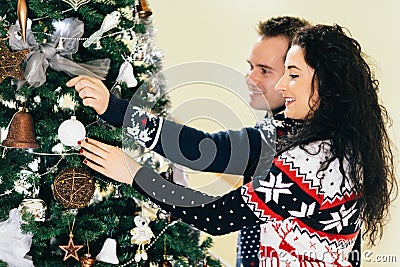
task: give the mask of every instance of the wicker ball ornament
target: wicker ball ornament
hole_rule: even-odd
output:
[[[78,168],[68,168],[59,173],[53,183],[53,194],[54,198],[66,208],[82,208],[87,206],[92,198],[94,194],[95,188],[95,184],[93,179],[85,170]]]

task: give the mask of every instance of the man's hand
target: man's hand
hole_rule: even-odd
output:
[[[83,105],[91,107],[95,110],[97,114],[101,115],[107,110],[109,102],[110,93],[106,86],[104,85],[102,81],[98,79],[85,76],[78,76],[68,81],[66,85],[69,87],[75,87],[76,91],[79,93],[79,97],[83,99]]]

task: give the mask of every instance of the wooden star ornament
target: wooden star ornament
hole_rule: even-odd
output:
[[[72,257],[79,261],[79,257],[78,256],[77,251],[84,247],[82,246],[84,245],[75,245],[71,236],[70,237],[68,244],[69,245],[59,245],[60,249],[64,250],[66,252],[64,257],[63,261],[65,261],[69,258]]]
[[[17,79],[20,80],[24,80],[24,77],[20,67],[21,62],[24,60],[29,53],[29,50],[23,50],[15,52],[10,51],[6,44],[1,40],[0,41],[0,83],[2,83],[4,79],[8,77],[12,77]]]

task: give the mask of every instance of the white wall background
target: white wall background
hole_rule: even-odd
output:
[[[352,34],[361,44],[366,54],[372,57],[376,66],[376,73],[381,83],[381,99],[390,112],[394,122],[391,131],[396,144],[398,144],[400,115],[400,88],[399,83],[400,67],[400,23],[399,19],[400,1],[394,0],[373,1],[369,0],[343,0],[329,1],[301,0],[297,1],[285,0],[204,0],[200,1],[190,0],[149,0],[156,29],[156,45],[164,51],[164,69],[178,64],[195,61],[208,61],[224,64],[243,73],[247,70],[246,60],[253,42],[257,36],[255,31],[257,23],[272,16],[291,15],[303,17],[314,23],[337,23],[348,28]],[[243,107],[243,99],[235,95],[230,101],[225,91],[216,86],[204,85],[198,86],[194,85],[181,87],[171,93],[173,108],[192,99],[211,96],[216,99],[225,102],[233,101],[232,108],[244,108],[242,125],[251,126],[260,117],[261,113],[254,115],[249,108]],[[370,262],[364,261],[363,266],[367,267],[378,266],[399,266],[400,252],[398,245],[400,234],[397,226],[400,222],[400,208],[397,200],[397,206],[392,209],[392,220],[387,226],[384,237],[377,247],[372,248],[370,258],[396,256],[397,263]],[[230,265],[234,265],[236,246],[236,233],[222,237],[214,238],[215,245],[212,251]],[[238,125],[224,125],[200,118],[189,120],[184,116],[185,112],[181,110],[175,116],[176,120],[210,131],[215,131],[225,127],[235,127]],[[214,175],[196,177],[190,174],[192,186],[198,186],[197,181],[209,182],[218,178]],[[230,189],[237,180],[227,177],[218,188],[222,193]],[[245,83],[237,93],[247,100]],[[196,108],[209,110],[212,108],[201,106]],[[219,114],[220,110],[210,110]]]

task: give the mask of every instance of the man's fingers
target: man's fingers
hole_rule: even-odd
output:
[[[95,99],[91,98],[84,98],[82,102],[84,106],[93,107],[95,107],[96,101]]]
[[[85,80],[93,82],[96,82],[97,80],[97,79],[90,77],[82,75],[81,75],[79,76],[78,76],[74,78],[73,78],[66,83],[66,84],[68,87],[72,87],[76,85],[78,83]]]
[[[87,86],[85,87],[80,89],[79,93],[79,97],[82,99],[89,98],[95,98],[99,97],[100,94],[92,87]]]
[[[80,81],[80,80],[84,78],[84,76],[78,76],[74,78],[73,78],[66,83],[66,84],[68,87],[72,87],[76,85],[76,83]]]
[[[83,90],[89,89],[94,90],[99,86],[95,83],[86,79],[82,79],[76,83],[75,86],[76,91],[80,93]]]
[[[66,85],[69,87],[71,87],[75,86],[75,88],[78,92],[84,88],[87,87],[97,88],[98,87],[102,87],[103,85],[101,80],[95,78],[84,76],[78,76],[68,81]]]

